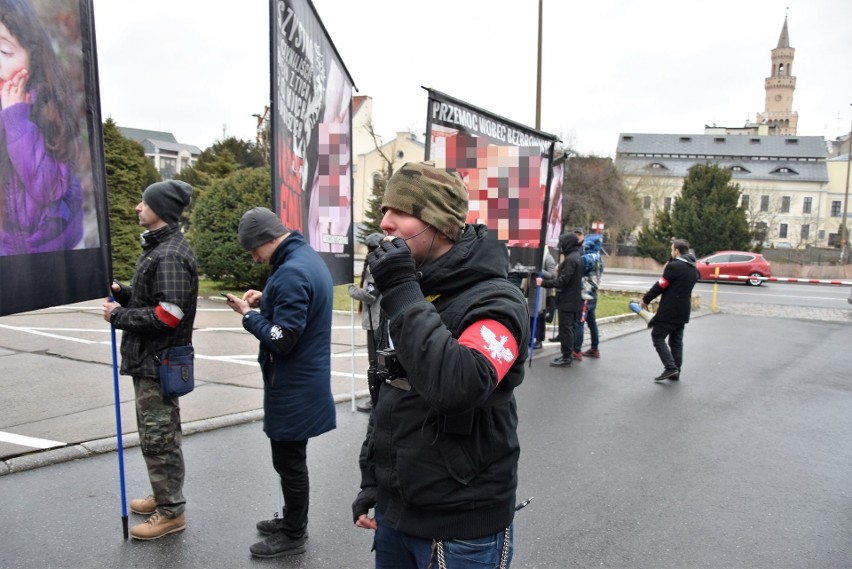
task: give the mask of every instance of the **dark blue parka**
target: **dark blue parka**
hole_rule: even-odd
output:
[[[319,435],[336,428],[336,416],[330,381],[330,351],[333,290],[331,275],[322,259],[308,244],[300,233],[294,231],[278,246],[271,258],[272,273],[264,289],[259,312],[249,311],[243,319],[243,327],[257,337],[260,342],[258,361],[262,370],[264,385],[264,431],[270,439],[281,441],[298,441]],[[282,353],[275,340],[281,336],[283,329],[299,336],[296,344],[286,353]]]

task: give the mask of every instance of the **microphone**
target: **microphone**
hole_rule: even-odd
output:
[[[407,242],[407,241],[416,237],[420,235],[433,226],[430,225],[432,224],[428,225],[422,230],[416,234],[410,237],[404,238],[402,239]]]

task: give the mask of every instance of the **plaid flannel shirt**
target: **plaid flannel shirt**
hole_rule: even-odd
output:
[[[111,322],[122,331],[121,352],[122,357],[121,374],[158,379],[158,356],[166,347],[191,344],[193,325],[197,306],[198,278],[195,255],[180,230],[178,223],[143,234],[143,253],[137,262],[131,286],[123,286],[115,295],[115,300],[123,306],[113,311]]]

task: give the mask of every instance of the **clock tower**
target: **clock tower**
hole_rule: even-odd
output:
[[[764,112],[757,114],[757,124],[762,125],[767,125],[771,135],[795,136],[797,131],[798,114],[792,110],[796,79],[792,74],[792,67],[795,49],[790,47],[787,20],[786,16],[779,39],[777,47],[771,51],[771,76],[765,79],[765,89],[766,95]]]

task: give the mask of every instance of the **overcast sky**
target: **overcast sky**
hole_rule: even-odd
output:
[[[770,74],[770,50],[776,46],[788,8],[790,45],[796,49],[792,70],[797,80],[793,109],[799,113],[798,134],[834,138],[849,131],[852,120],[852,0],[718,0],[707,2],[676,0],[622,0],[590,1],[544,0],[542,113],[541,130],[556,135],[580,152],[613,157],[619,132],[701,134],[705,124],[740,126],[764,109],[764,79]],[[269,99],[269,4],[267,0],[94,0],[102,113],[122,126],[173,132],[179,142],[206,148],[224,135],[253,140],[256,122],[252,115],[262,112]],[[397,131],[413,130],[422,139],[426,121],[427,86],[514,121],[535,127],[538,0],[313,0],[316,8],[360,94],[373,97],[375,127],[388,140]]]

